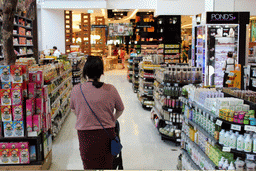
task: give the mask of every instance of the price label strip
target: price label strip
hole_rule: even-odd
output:
[[[231,152],[231,147],[223,147],[222,151],[225,152]]]
[[[221,126],[223,122],[224,121],[222,121],[218,119],[217,118],[216,125]]]
[[[168,109],[168,112],[172,112],[174,110],[172,109]]]
[[[250,154],[246,154],[246,159],[249,160],[254,160],[252,161],[256,160],[256,155]]]
[[[241,125],[239,125],[231,124],[231,128],[232,130],[241,131]]]

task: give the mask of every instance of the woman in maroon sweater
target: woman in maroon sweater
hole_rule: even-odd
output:
[[[84,167],[84,169],[112,169],[113,156],[111,155],[110,146],[110,142],[111,140],[91,111],[84,99],[79,85],[75,86],[72,90],[71,95],[71,108],[76,115],[77,119],[75,128],[77,129],[78,133],[80,152]],[[114,129],[116,120],[120,117],[124,110],[124,106],[119,94],[115,87],[112,85],[100,82],[100,78],[104,71],[103,67],[103,63],[100,57],[89,56],[83,70],[83,77],[88,81],[82,84],[82,90],[88,102],[92,109],[100,120],[103,125],[111,136],[115,137],[115,133]]]

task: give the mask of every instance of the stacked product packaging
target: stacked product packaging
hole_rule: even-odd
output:
[[[187,144],[186,150],[192,150],[196,143],[213,163],[222,170],[232,169],[233,170],[240,170],[249,169],[256,170],[256,164],[249,158],[234,158],[236,153],[232,150],[238,151],[238,153],[244,152],[244,155],[249,154],[256,153],[256,136],[254,126],[256,125],[255,120],[255,111],[250,109],[250,105],[244,103],[245,100],[231,97],[226,98],[221,91],[214,89],[196,88],[192,86],[185,86],[184,88],[188,93],[188,102],[193,105],[185,105],[184,115],[193,126],[191,127],[187,124],[183,123],[183,131],[190,139]],[[195,147],[194,152],[191,156],[196,160],[199,157],[193,155],[200,155]],[[210,143],[209,139],[216,141],[219,145]],[[200,165],[199,160],[194,162]],[[230,124],[230,128],[226,126]],[[244,134],[240,131],[244,130]],[[186,140],[186,136],[182,138]],[[195,109],[190,107],[195,106]],[[195,144],[191,143],[189,142],[195,142]]]

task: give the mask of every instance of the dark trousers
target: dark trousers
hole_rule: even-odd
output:
[[[228,75],[230,74],[226,73],[224,74],[223,83],[223,87],[228,87],[228,84],[226,84],[227,79],[228,81]]]
[[[83,163],[83,165],[85,170],[89,169],[93,170],[100,169],[112,169],[113,165],[113,157],[110,150],[110,143],[111,141],[107,134],[103,129],[98,129],[100,130],[78,130],[79,145],[80,153]],[[114,128],[109,128],[111,129],[106,129],[111,136],[115,137],[115,132]]]

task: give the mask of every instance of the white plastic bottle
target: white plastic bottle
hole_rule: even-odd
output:
[[[229,165],[228,170],[235,170],[235,167],[232,161],[231,160],[230,167]]]
[[[224,142],[224,146],[228,146],[230,137],[230,132],[228,130],[225,134]]]
[[[239,136],[239,132],[237,131],[236,130],[235,134],[238,139]]]
[[[252,150],[252,139],[250,138],[250,134],[247,134],[245,139],[244,140],[244,151],[247,152],[251,152]]]
[[[219,134],[219,143],[223,145],[224,143],[225,134],[225,130],[223,129],[222,129]]]
[[[229,143],[229,147],[233,148],[231,149],[236,149],[237,143],[237,138],[235,134],[236,133],[232,133],[231,137],[230,135]]]
[[[218,166],[219,170],[224,170],[222,168],[224,163],[224,159],[225,159],[223,156],[219,162]]]
[[[223,165],[222,170],[228,170],[229,164],[228,165],[228,160],[226,159],[224,164]]]
[[[253,137],[253,153],[256,153],[256,134],[254,134]]]
[[[237,140],[237,150],[239,151],[243,151],[244,149],[244,139],[243,135],[239,135],[238,139]]]

